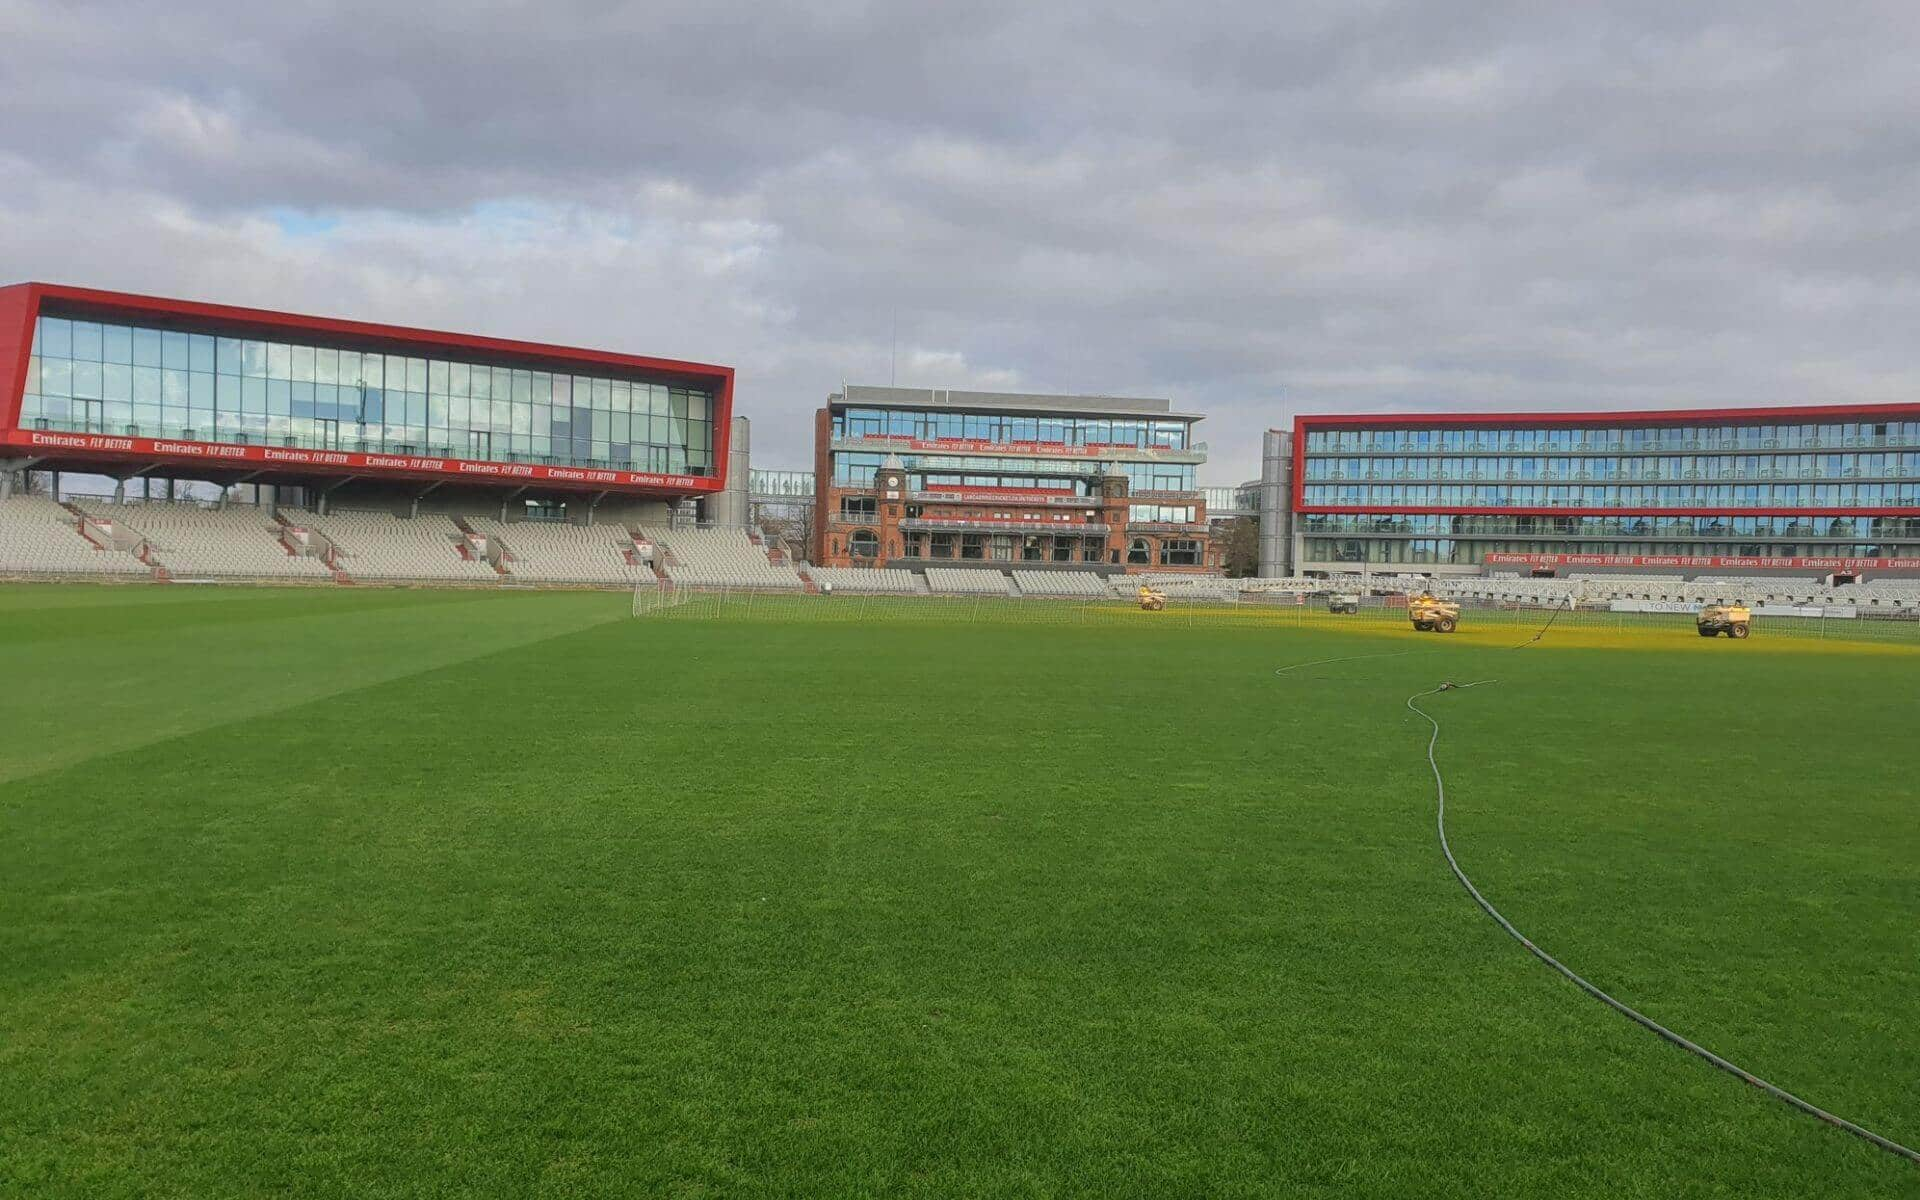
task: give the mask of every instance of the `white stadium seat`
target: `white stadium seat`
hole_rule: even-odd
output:
[[[103,519],[124,522],[147,541],[151,560],[164,568],[173,579],[212,578],[299,579],[330,582],[334,574],[317,556],[291,553],[271,509],[249,506],[214,509],[192,502],[155,502],[115,505],[82,503],[82,508]]]
[[[1024,595],[1039,596],[1108,598],[1111,594],[1102,576],[1089,571],[1053,571],[1016,569],[1012,572],[1015,583]]]
[[[640,532],[665,551],[665,574],[675,583],[703,587],[735,587],[768,590],[802,590],[804,585],[791,563],[773,564],[765,548],[754,544],[743,528],[642,526]],[[661,562],[661,551],[656,549],[656,563]]]
[[[457,547],[466,541],[461,531],[445,515],[402,518],[383,512],[337,512],[324,515],[288,510],[283,514],[294,524],[313,528],[333,543],[338,552],[334,565],[350,579],[479,583],[498,584],[501,575],[487,561],[465,558]]]
[[[1170,600],[1182,599],[1218,602],[1232,602],[1238,599],[1241,581],[1206,575],[1145,573],[1141,574],[1109,577],[1107,582],[1116,595],[1128,599],[1134,598],[1143,584],[1166,592]]]
[[[1009,595],[1007,577],[1002,571],[993,569],[941,568],[929,567],[925,573],[931,591],[940,594]]]
[[[504,552],[504,567],[514,581],[619,585],[627,587],[655,585],[657,580],[650,568],[629,559],[635,545],[631,533],[621,524],[582,526],[568,523],[537,521],[501,522],[497,519],[475,516],[464,519],[475,532],[498,541]]]
[[[133,553],[96,544],[80,533],[80,519],[60,504],[40,496],[16,496],[0,502],[0,573],[135,578],[153,576],[153,568]]]
[[[817,585],[830,585],[835,592],[879,594],[917,594],[919,590],[911,571],[897,568],[811,567],[807,573]]]

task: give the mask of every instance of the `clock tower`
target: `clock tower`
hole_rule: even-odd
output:
[[[890,453],[874,476],[877,517],[876,531],[879,541],[879,555],[875,565],[884,566],[887,562],[903,556],[904,542],[900,525],[907,499],[907,475],[902,461],[897,454]]]
[[[1115,462],[1102,465],[1097,489],[1100,505],[1100,522],[1108,527],[1106,538],[1109,562],[1125,563],[1126,559],[1130,479]]]

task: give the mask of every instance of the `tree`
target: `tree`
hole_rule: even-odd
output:
[[[754,520],[767,534],[784,542],[792,556],[802,560],[810,560],[813,555],[814,509],[810,500],[796,503],[764,503],[756,506]]]
[[[1221,525],[1215,525],[1215,538],[1222,548],[1221,559],[1224,575],[1237,578],[1256,576],[1259,569],[1259,534],[1257,517],[1239,516]]]

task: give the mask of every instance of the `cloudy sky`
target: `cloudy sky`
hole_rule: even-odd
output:
[[[1259,430],[1296,412],[1906,400],[1920,380],[1914,325],[1920,306],[1920,7],[1910,3],[1308,4],[866,4],[832,0],[786,8],[729,0],[233,4],[1,0],[0,274],[732,363],[761,466],[805,466],[808,414],[842,381],[1165,395],[1206,414],[1214,484],[1256,473]]]

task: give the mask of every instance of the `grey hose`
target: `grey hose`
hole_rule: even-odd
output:
[[[1459,865],[1448,843],[1445,821],[1445,787],[1435,753],[1441,724],[1414,701],[1443,691],[1469,688],[1497,682],[1493,679],[1460,684],[1447,683],[1409,697],[1405,706],[1425,719],[1433,729],[1425,753],[1436,784],[1438,840],[1451,871],[1481,909],[1532,954],[1589,995],[1666,1040],[1798,1110],[1860,1138],[1885,1151],[1920,1164],[1920,1153],[1808,1102],[1682,1036],[1600,989],[1536,945],[1507,920],[1481,893]]]
[[[1542,640],[1562,611],[1570,606],[1570,600],[1563,599],[1561,603],[1552,610],[1546,622],[1530,639],[1511,648],[1516,650],[1529,646]]]
[[[1275,670],[1275,675],[1283,675],[1296,670],[1314,666],[1358,660],[1400,656],[1425,652],[1417,650],[1404,650],[1392,652],[1337,657],[1289,665]]]

